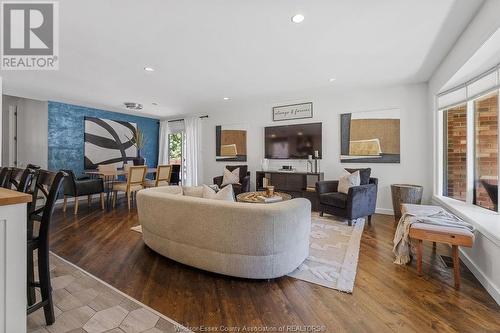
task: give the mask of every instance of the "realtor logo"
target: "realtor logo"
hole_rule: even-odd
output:
[[[58,3],[46,1],[42,2],[31,2],[5,1],[1,3],[2,30],[1,37],[1,64],[0,68],[3,70],[58,70]]]

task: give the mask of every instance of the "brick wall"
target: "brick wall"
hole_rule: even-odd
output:
[[[467,129],[466,124],[466,105],[463,105],[450,109],[445,112],[445,124],[447,132],[447,138],[444,139],[447,140],[447,146],[446,157],[447,163],[445,191],[445,195],[452,198],[465,201],[466,197],[466,153],[467,149],[466,142]]]
[[[497,184],[498,180],[498,95],[494,94],[475,102],[475,133],[476,137],[475,150],[475,175],[476,181],[475,204],[490,209],[494,209],[494,205],[483,186],[481,180],[490,182]]]
[[[475,145],[474,150],[475,158],[474,162],[475,182],[474,203],[488,209],[494,209],[494,205],[487,192],[483,186],[482,181],[498,184],[498,95],[494,94],[481,99],[475,102],[475,121],[474,125],[475,139]],[[446,157],[447,163],[445,191],[444,195],[460,200],[465,201],[466,197],[466,179],[467,175],[466,166],[467,162],[466,157],[466,137],[467,133],[466,118],[466,105],[462,105],[448,110],[445,114],[445,125],[447,132],[447,146]]]

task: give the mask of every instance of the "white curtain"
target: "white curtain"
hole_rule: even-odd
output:
[[[185,160],[186,166],[185,185],[190,186],[194,186],[198,185],[199,174],[201,174],[201,121],[199,117],[184,118],[185,132]]]
[[[167,120],[163,120],[160,122],[159,139],[159,148],[158,165],[165,165],[169,163],[169,158],[168,153],[169,155],[168,146],[169,122]]]

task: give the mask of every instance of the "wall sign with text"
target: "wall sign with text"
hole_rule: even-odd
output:
[[[311,101],[307,103],[296,104],[273,107],[273,121],[278,121],[298,119],[309,118],[313,118],[313,106]]]

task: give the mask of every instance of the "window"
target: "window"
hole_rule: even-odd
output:
[[[184,120],[174,120],[168,122],[168,128],[169,132],[168,137],[168,163],[172,165],[180,165],[180,167],[177,175],[173,175],[172,177],[179,180],[182,184],[186,179],[186,174],[185,151],[185,135]],[[176,174],[176,168],[172,171]]]
[[[466,201],[467,185],[467,105],[465,104],[444,111],[444,130],[443,128],[445,145],[444,154],[444,174],[443,195],[462,201]]]
[[[475,158],[474,163],[475,174],[474,181],[474,198],[473,203],[482,207],[497,211],[496,200],[492,199],[497,197],[498,187],[498,92],[494,92],[478,99],[474,101],[475,144],[474,149]]]
[[[442,195],[487,209],[498,212],[499,148],[499,115],[500,65],[460,85],[437,96],[439,132],[437,137],[442,150],[439,167],[439,175],[443,176],[438,183],[437,192]]]
[[[182,137],[182,133],[172,133],[174,134],[169,134],[168,139],[168,152],[169,164],[176,164],[181,165],[182,163],[182,144],[183,142]]]

